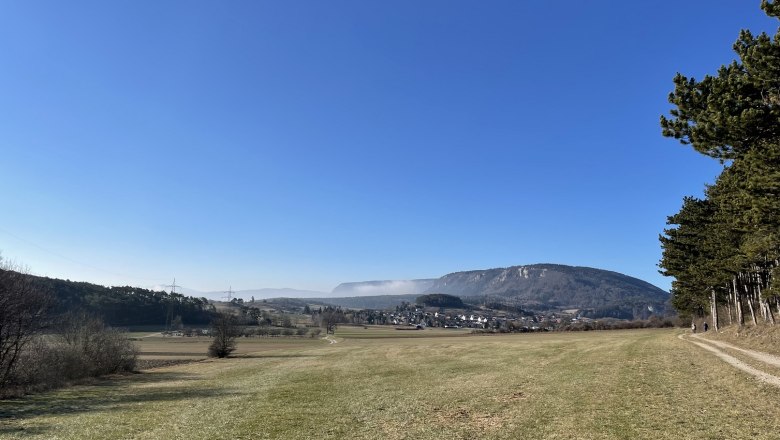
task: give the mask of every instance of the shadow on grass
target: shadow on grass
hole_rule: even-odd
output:
[[[186,352],[164,351],[145,351],[140,354],[147,357],[156,356],[180,357],[189,356],[199,358],[204,358],[208,356],[203,352]]]
[[[0,436],[16,434],[22,434],[25,436],[38,435],[42,435],[49,431],[48,429],[41,427],[32,427],[10,426],[6,426],[0,423]]]
[[[44,416],[54,416],[93,412],[103,412],[124,411],[127,406],[143,403],[168,402],[172,404],[189,399],[208,399],[223,396],[240,394],[236,390],[217,388],[197,388],[186,386],[165,386],[167,382],[196,380],[198,376],[172,372],[153,372],[100,380],[94,383],[57,390],[16,399],[0,400],[0,438],[5,434],[41,434],[51,427],[34,426],[23,428],[13,422]]]
[[[283,354],[261,353],[245,353],[247,354],[242,354],[231,356],[230,359],[240,360],[243,359],[266,359],[305,358],[315,358],[323,356],[321,355],[297,354]]]

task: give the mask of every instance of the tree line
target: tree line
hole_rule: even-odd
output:
[[[56,314],[74,310],[81,310],[100,317],[109,325],[115,326],[150,325],[169,326],[179,316],[180,321],[188,325],[208,325],[215,316],[215,309],[206,298],[195,298],[172,292],[158,291],[128,286],[108,287],[90,283],[40,277],[24,274],[30,281],[30,285],[39,290],[50,292],[54,299],[53,310]]]
[[[0,398],[39,389],[52,388],[71,381],[134,369],[137,355],[135,347],[119,330],[107,326],[101,318],[84,311],[73,310],[66,312],[57,311],[57,300],[51,291],[37,283],[35,278],[25,274],[12,264],[5,262],[0,257]]]
[[[685,197],[679,212],[668,217],[666,228],[660,238],[663,253],[659,266],[663,275],[672,277],[672,303],[681,315],[710,315],[713,328],[718,329],[722,321],[743,325],[748,318],[754,325],[760,321],[775,324],[775,313],[780,314],[780,30],[773,37],[764,33],[754,36],[749,30],[742,30],[733,48],[739,59],[721,67],[714,76],[705,76],[701,81],[678,74],[674,79],[674,90],[668,98],[673,107],[669,118],[661,116],[663,136],[674,138],[725,166],[713,184],[706,186],[703,198]],[[769,17],[780,19],[780,3],[764,0],[760,6]],[[726,313],[725,321],[718,313]]]

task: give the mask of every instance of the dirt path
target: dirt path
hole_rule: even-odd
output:
[[[762,362],[776,367],[780,367],[780,357],[762,352],[741,348],[728,343],[720,341],[702,339],[699,334],[694,334],[693,337],[719,347],[730,349],[741,352],[753,358]]]
[[[703,339],[698,335],[693,334],[686,338],[685,335],[679,335],[680,339],[687,340],[692,343],[713,353],[721,359],[734,367],[751,375],[759,380],[774,386],[780,387],[780,377],[775,376],[750,366],[738,359],[724,352],[717,347],[734,349],[744,353],[764,363],[776,366],[780,366],[780,358],[769,354],[740,348],[724,342]]]

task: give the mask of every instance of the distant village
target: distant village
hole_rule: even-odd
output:
[[[423,330],[427,328],[458,329],[470,329],[475,333],[514,333],[601,329],[609,320],[596,320],[581,316],[578,310],[567,310],[560,312],[513,312],[468,308],[427,307],[417,304],[403,303],[392,310],[378,310],[368,309],[358,310],[327,306],[311,306],[306,304],[302,307],[285,299],[252,302],[235,299],[229,303],[222,303],[221,307],[231,308],[241,316],[245,336],[310,336],[320,334],[315,328],[330,331],[341,325],[370,325],[393,326],[400,330]],[[208,335],[208,329],[180,326],[164,333],[169,336],[191,336]]]
[[[553,311],[527,311],[515,306],[500,305],[492,307],[464,304],[458,299],[458,307],[448,307],[406,302],[389,309],[355,309],[321,304],[310,304],[304,300],[284,298],[245,301],[234,297],[230,302],[211,302],[215,309],[231,310],[237,317],[243,336],[281,337],[315,337],[323,333],[332,333],[340,326],[392,326],[399,330],[424,330],[429,328],[452,329],[469,329],[476,334],[603,330],[627,328],[670,327],[676,325],[671,319],[652,316],[646,320],[630,320],[610,318],[595,319],[586,316],[591,310],[572,309]],[[209,336],[209,329],[187,326],[180,321],[174,320],[175,324],[162,333],[167,336]],[[439,294],[440,299],[448,296]]]
[[[524,332],[537,331],[552,331],[562,322],[562,318],[554,314],[546,315],[517,316],[510,314],[497,315],[481,313],[464,313],[440,311],[431,311],[424,308],[414,307],[413,309],[395,312],[377,312],[381,315],[387,315],[382,321],[392,325],[421,328],[430,327],[453,328],[465,328],[485,330],[503,330]],[[582,318],[570,318],[575,321]]]

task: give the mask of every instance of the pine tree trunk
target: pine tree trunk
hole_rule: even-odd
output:
[[[712,326],[715,332],[719,332],[719,323],[717,306],[715,289],[713,288],[711,291],[711,310]]]
[[[753,300],[749,297],[748,296],[747,301],[748,305],[751,316],[751,320],[752,320],[754,326],[757,326],[757,321],[753,305]]]
[[[749,311],[751,316],[751,320],[754,326],[757,326],[757,320],[755,311],[754,306],[754,299],[752,294],[748,291],[745,295],[747,302]],[[746,285],[746,290],[748,289]]]
[[[775,301],[776,305],[777,313],[780,314],[780,298],[776,297],[775,296]]]
[[[769,322],[769,318],[763,299],[759,299],[759,311],[764,323]]]
[[[773,281],[772,270],[779,265],[780,265],[780,261],[774,260],[774,265],[769,268],[767,272],[767,280],[766,287],[770,290],[773,286]],[[775,302],[777,313],[780,314],[780,300],[777,296],[773,295]],[[767,301],[769,304],[769,297]],[[771,312],[771,306],[770,308],[770,314]]]
[[[776,324],[773,316],[767,299],[763,298],[761,289],[762,281],[761,276],[757,271],[755,275],[756,289],[756,295],[757,295],[761,310],[761,314],[765,322],[769,322],[772,325]]]
[[[768,308],[768,304],[762,296],[761,286],[762,284],[762,278],[760,272],[760,268],[756,266],[754,269],[753,277],[754,287],[754,294],[758,302],[761,315],[764,322],[770,322],[770,312]]]
[[[754,326],[757,326],[757,321],[755,312],[753,304],[753,296],[750,287],[750,279],[749,274],[744,274],[739,274],[742,279],[745,296],[748,306],[749,311],[751,315],[751,319]]]
[[[733,325],[733,320],[731,302],[731,297],[730,292],[729,290],[727,297],[727,302],[726,300],[728,314],[729,324],[729,325]]]
[[[771,324],[774,324],[775,317],[773,316],[772,315],[772,311],[769,307],[769,303],[763,298],[762,298],[758,300],[762,310],[761,314],[764,318],[764,322],[767,322]]]
[[[741,299],[741,295],[740,295],[737,283],[737,278],[735,277],[733,278],[734,292],[734,298],[736,317],[737,323],[740,328],[744,325],[744,316],[742,308]]]
[[[776,322],[769,303],[768,300],[764,299],[763,301],[765,305],[767,315],[769,319],[770,324],[774,326]]]

